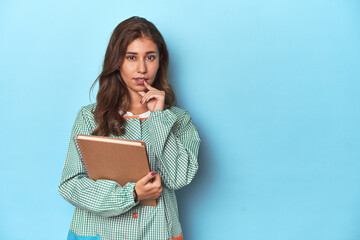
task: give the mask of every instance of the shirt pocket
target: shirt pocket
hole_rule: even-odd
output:
[[[77,235],[70,231],[69,231],[68,235],[67,240],[101,240],[100,236],[96,235],[98,236],[81,236]]]

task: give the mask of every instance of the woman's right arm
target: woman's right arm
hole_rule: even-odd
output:
[[[109,180],[99,180],[95,181],[89,178],[82,164],[76,148],[74,139],[78,134],[91,135],[89,124],[84,113],[84,109],[82,107],[79,111],[72,129],[68,150],[64,167],[61,178],[60,184],[58,188],[62,197],[76,207],[89,211],[100,216],[109,217],[116,216],[129,210],[138,204],[134,199],[133,190],[134,192],[135,183],[128,183],[123,187],[115,181]]]

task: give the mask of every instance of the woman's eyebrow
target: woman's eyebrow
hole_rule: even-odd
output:
[[[139,53],[135,52],[126,52],[126,54],[135,54],[135,55]],[[145,53],[147,54],[156,53],[156,51],[149,51],[147,52]]]

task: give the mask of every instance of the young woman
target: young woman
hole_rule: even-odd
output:
[[[188,113],[180,108],[173,106],[175,96],[168,82],[168,52],[163,38],[155,26],[144,18],[132,17],[120,23],[115,29],[112,35],[106,52],[102,71],[95,83],[99,80],[99,89],[96,103],[81,108],[78,113],[72,130],[69,146],[59,188],[60,193],[63,198],[75,206],[75,210],[67,239],[98,240],[150,239],[148,240],[182,239],[182,230],[180,225],[176,198],[174,190],[180,189],[190,183],[198,170],[197,158],[200,139]],[[130,182],[123,186],[114,181],[108,180],[93,180],[88,177],[79,157],[74,140],[77,134],[96,135],[145,141],[152,171],[135,183]],[[140,205],[139,201],[145,199],[159,199],[156,207]]]

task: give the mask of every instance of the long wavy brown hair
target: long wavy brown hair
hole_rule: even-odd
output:
[[[157,46],[160,55],[158,71],[152,86],[160,90],[165,91],[165,109],[170,108],[174,103],[175,99],[175,95],[168,81],[168,66],[169,60],[168,51],[163,37],[154,24],[141,17],[131,17],[118,25],[114,30],[110,39],[105,55],[102,71],[91,87],[90,92],[98,81],[99,83],[99,89],[97,95],[97,103],[93,112],[95,121],[97,126],[91,135],[107,136],[111,134],[118,136],[125,134],[125,127],[126,121],[123,116],[129,109],[131,101],[129,92],[120,74],[120,69],[125,58],[127,48],[130,43],[136,39],[144,37],[150,38]]]

